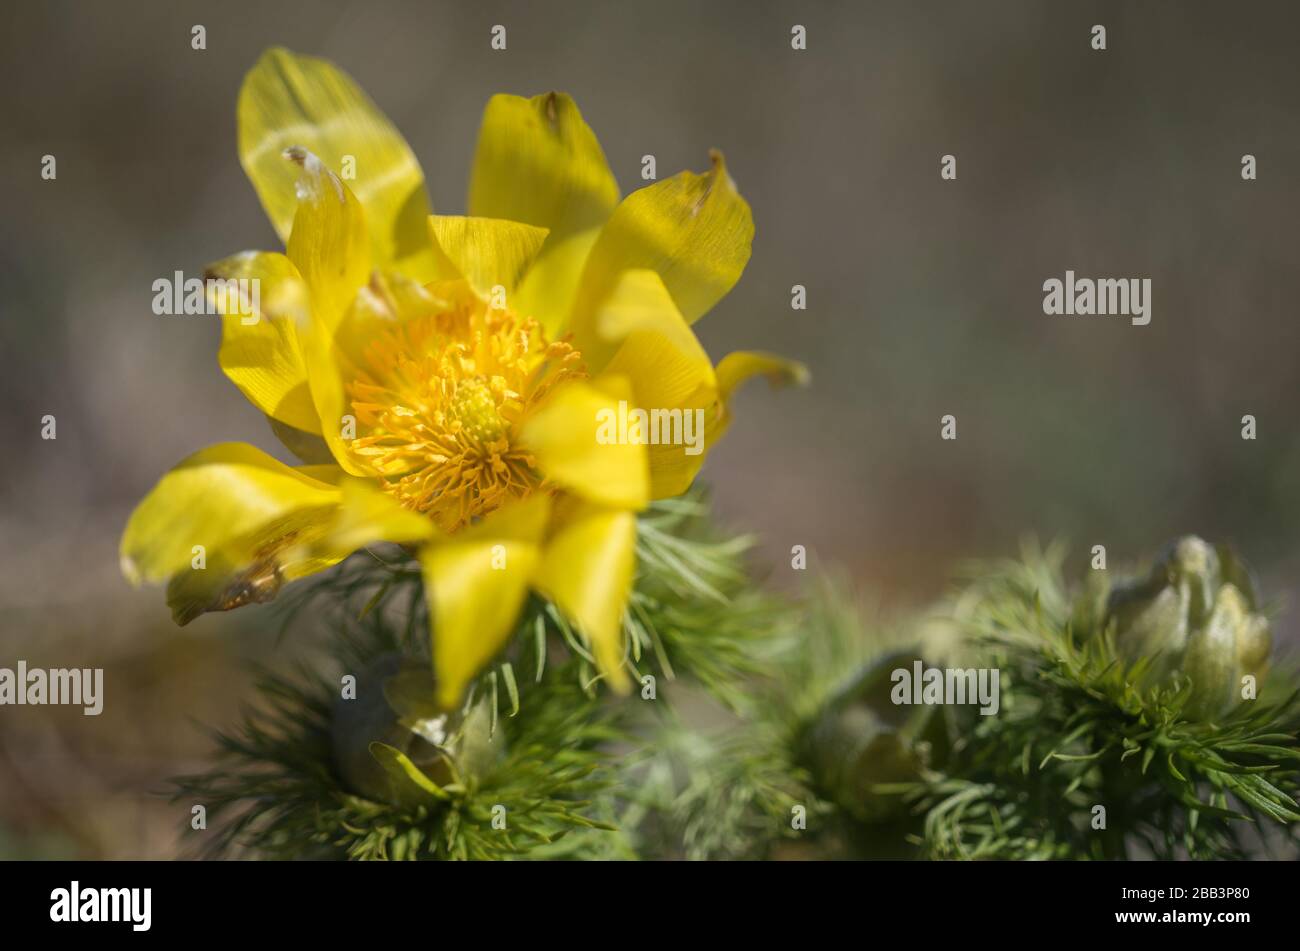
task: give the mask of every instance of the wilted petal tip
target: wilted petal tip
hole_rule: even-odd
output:
[[[302,168],[304,173],[298,180],[295,187],[296,198],[300,201],[305,201],[318,196],[319,181],[326,177],[334,187],[338,199],[342,204],[346,200],[342,183],[332,171],[328,169],[318,156],[304,147],[295,145],[284,148],[282,153],[283,157]]]

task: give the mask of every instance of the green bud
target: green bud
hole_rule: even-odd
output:
[[[934,706],[896,706],[891,699],[891,672],[900,667],[910,669],[919,656],[909,652],[887,655],[866,666],[824,706],[804,735],[802,743],[803,758],[820,788],[843,809],[860,820],[873,821],[890,818],[903,810],[899,796],[879,793],[874,787],[884,784],[916,780],[928,765],[944,729]]]
[[[336,698],[332,708],[330,737],[339,778],[350,791],[369,799],[396,804],[406,801],[407,786],[385,769],[371,752],[371,743],[383,743],[407,757],[428,779],[441,786],[483,775],[504,749],[504,739],[491,731],[491,715],[484,702],[477,703],[468,713],[443,713],[433,704],[434,684],[429,664],[394,654],[382,655],[357,674],[355,699]]]
[[[1110,595],[1107,612],[1114,623],[1118,649],[1130,663],[1149,658],[1151,677],[1164,680],[1181,673],[1192,683],[1192,693],[1184,712],[1193,719],[1210,719],[1227,711],[1240,699],[1241,677],[1250,674],[1262,678],[1272,643],[1267,620],[1256,611],[1255,587],[1247,569],[1227,547],[1214,548],[1195,536],[1184,537],[1169,545],[1146,578],[1117,587]]]

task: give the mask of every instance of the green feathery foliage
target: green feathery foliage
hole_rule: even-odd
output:
[[[581,692],[570,673],[560,669],[527,689],[530,716],[504,717],[496,725],[505,742],[506,756],[477,781],[444,785],[445,798],[399,805],[367,798],[344,787],[336,773],[330,727],[333,696],[338,694],[338,681],[301,668],[293,679],[265,673],[256,686],[263,708],[247,713],[237,730],[215,736],[221,754],[219,764],[207,773],[177,779],[174,800],[204,804],[212,831],[195,832],[201,852],[209,857],[248,854],[277,858],[430,859],[508,859],[546,848],[548,855],[605,856],[618,853],[621,843],[610,841],[607,796],[612,777],[600,749],[620,736],[599,703]],[[495,807],[504,807],[509,826],[496,830],[492,822]]]
[[[628,763],[623,786],[637,791],[634,808],[627,814],[629,827],[637,828],[638,851],[657,858],[718,859],[759,859],[801,854],[800,846],[826,839],[817,830],[838,822],[834,806],[815,790],[811,773],[799,756],[799,737],[808,718],[824,704],[835,688],[870,652],[857,608],[841,587],[826,583],[810,598],[746,620],[749,640],[757,646],[754,663],[723,692],[727,709],[705,711],[716,724],[708,731],[682,723],[672,706],[656,709],[659,717],[643,726],[645,756]],[[694,720],[703,716],[697,702]]]
[[[976,567],[966,588],[950,607],[950,619],[967,638],[968,662],[1002,670],[1001,711],[994,717],[965,717],[949,763],[906,790],[906,799],[925,821],[917,840],[923,856],[950,858],[1240,858],[1294,838],[1300,780],[1300,710],[1291,673],[1280,669],[1265,681],[1262,695],[1206,722],[1187,715],[1193,685],[1185,675],[1154,683],[1148,672],[1155,656],[1128,662],[1116,647],[1116,631],[1104,612],[1105,588],[1069,595],[1061,576],[1062,550],[1029,551],[1022,562]],[[1093,828],[1095,806],[1105,807],[1105,829]]]
[[[840,587],[824,584],[808,599],[798,637],[773,657],[765,678],[749,683],[745,716],[710,737],[666,725],[649,789],[659,792],[658,819],[692,858],[795,854],[847,858],[1017,859],[1230,858],[1295,851],[1300,785],[1300,710],[1292,671],[1273,669],[1259,698],[1205,720],[1188,714],[1192,685],[1187,677],[1152,678],[1155,658],[1125,660],[1106,610],[1109,587],[1099,571],[1088,585],[1070,591],[1061,576],[1065,550],[1027,547],[1022,559],[972,565],[952,597],[931,612],[901,624],[867,619]],[[927,665],[999,669],[1001,704],[996,716],[980,716],[973,706],[901,707],[892,703],[890,672],[923,658]],[[807,805],[807,831],[791,835],[790,804]],[[1105,828],[1094,828],[1094,806],[1105,806]]]
[[[1207,721],[1187,715],[1193,683],[1184,675],[1162,681],[1150,675],[1157,655],[1130,661],[1116,649],[1114,622],[1104,610],[1109,587],[1102,581],[1071,596],[1061,576],[1062,548],[1041,552],[1029,547],[1022,561],[974,566],[964,587],[946,606],[940,620],[958,633],[961,646],[945,663],[1001,669],[1001,707],[996,716],[968,715],[954,719],[948,760],[918,779],[880,791],[900,792],[923,828],[909,836],[922,856],[949,859],[1122,859],[1128,857],[1223,859],[1246,856],[1292,836],[1300,771],[1299,714],[1295,693],[1275,697],[1272,692],[1295,678],[1271,676],[1261,697]],[[1105,808],[1105,829],[1098,826],[1096,807]]]
[[[587,647],[554,606],[537,597],[530,600],[509,648],[472,686],[461,716],[482,704],[490,718],[489,735],[506,751],[478,775],[452,761],[451,783],[414,775],[417,792],[396,802],[360,793],[342,779],[332,727],[341,676],[394,655],[429,664],[428,614],[419,565],[400,548],[388,547],[358,554],[320,578],[290,588],[282,600],[284,637],[308,621],[329,626],[336,670],[329,676],[301,664],[292,678],[263,672],[255,688],[260,701],[233,731],[214,734],[221,760],[210,771],[176,780],[175,800],[205,805],[210,829],[192,833],[203,854],[372,859],[456,859],[632,857],[629,840],[614,823],[628,810],[625,765],[637,739],[624,727],[640,697],[614,702],[597,690],[598,676]],[[758,668],[763,643],[787,616],[775,600],[758,592],[744,567],[748,538],[720,538],[707,522],[707,506],[700,494],[654,504],[639,523],[638,576],[625,622],[629,659],[638,679],[654,674],[670,682],[682,675],[729,706],[740,703],[739,686]],[[505,830],[492,825],[499,807],[504,807]],[[419,770],[406,759],[395,757],[398,770]]]
[[[923,617],[887,624],[865,614],[840,585],[824,582],[797,603],[761,592],[745,568],[749,539],[719,536],[709,523],[704,498],[696,495],[654,505],[639,523],[639,572],[624,626],[638,693],[619,699],[600,689],[587,646],[552,605],[532,599],[511,644],[474,685],[447,741],[450,770],[434,779],[397,748],[379,751],[398,788],[414,783],[414,795],[371,795],[342,780],[332,727],[340,674],[398,654],[428,668],[428,618],[418,566],[400,549],[358,555],[315,583],[291,591],[287,620],[325,618],[333,629],[334,677],[301,668],[293,678],[264,674],[257,687],[260,704],[235,731],[216,736],[223,758],[211,771],[177,781],[176,799],[206,805],[212,829],[195,834],[206,854],[370,859],[895,857],[961,859],[1232,858],[1295,851],[1300,813],[1300,704],[1294,672],[1274,667],[1256,700],[1206,710],[1185,670],[1121,649],[1105,571],[1073,590],[1062,579],[1063,549],[1027,547],[1021,559],[973,565],[951,597]],[[974,706],[899,706],[890,700],[890,671],[919,659],[931,666],[997,669],[1001,702],[996,715],[981,716]],[[1238,562],[1224,551],[1216,584],[1190,588],[1198,597],[1236,586],[1223,603],[1254,607],[1254,589]],[[476,768],[457,759],[479,709],[499,753]],[[1257,635],[1261,615],[1220,615],[1217,600],[1209,624],[1239,617]],[[1169,584],[1199,581],[1182,562],[1169,568]],[[1148,599],[1165,584],[1161,566],[1138,593]],[[418,715],[400,722],[418,733]],[[503,807],[507,828],[492,824]]]

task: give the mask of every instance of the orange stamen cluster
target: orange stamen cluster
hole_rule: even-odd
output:
[[[564,341],[549,342],[536,320],[477,304],[406,320],[380,333],[365,349],[365,367],[349,388],[359,436],[350,442],[350,450],[379,476],[384,488],[407,508],[430,515],[441,529],[451,533],[513,499],[525,497],[545,484],[532,456],[517,444],[519,422],[561,381],[586,377],[580,354]]]

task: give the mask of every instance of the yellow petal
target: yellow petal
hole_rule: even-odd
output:
[[[644,267],[658,272],[688,323],[694,323],[734,286],[748,261],[754,229],[750,209],[727,172],[721,153],[712,152],[713,168],[705,174],[686,172],[632,193],[615,209],[588,257],[577,296],[573,318],[575,326],[591,318],[592,310],[607,296],[623,270]]]
[[[310,320],[310,303],[307,288],[290,260],[277,253],[246,252],[209,265],[205,277],[211,280],[257,282],[238,286],[257,289],[250,298],[233,307],[231,295],[225,294],[219,362],[226,375],[256,407],[272,418],[306,433],[319,433],[320,427],[307,380],[306,368],[298,345],[298,328]]]
[[[349,364],[337,345],[333,332],[319,321],[313,320],[300,335],[300,346],[308,372],[308,378],[313,402],[319,421],[319,432],[335,462],[353,476],[368,476],[374,474],[359,462],[348,449],[350,438],[349,433],[355,431],[356,420],[345,390],[345,368]]]
[[[349,188],[311,152],[290,147],[284,157],[301,170],[296,184],[299,200],[286,250],[287,256],[297,268],[309,288],[313,321],[333,330],[359,289],[369,278],[371,262],[364,211]]]
[[[621,272],[608,297],[598,306],[589,325],[574,328],[574,342],[592,372],[622,374],[630,378],[639,406],[671,407],[703,386],[715,384],[711,360],[674,303],[660,276],[652,270],[635,269]]]
[[[520,441],[535,457],[540,471],[549,479],[593,501],[614,507],[636,509],[643,508],[648,500],[648,474],[644,445],[621,440],[617,428],[620,400],[625,412],[631,396],[630,384],[622,377],[602,378],[601,389],[578,381],[564,385],[525,422],[520,431]]]
[[[367,244],[364,212],[349,189],[313,155],[291,148],[286,155],[302,168],[298,185],[299,205],[286,252],[308,286],[311,302],[311,320],[298,328],[299,345],[319,423],[319,430],[336,462],[353,475],[369,475],[348,453],[344,433],[350,416],[342,371],[347,365],[341,360],[336,338],[337,329],[370,276],[370,256]]]
[[[703,405],[683,407],[683,426],[690,426],[691,439],[689,443],[692,451],[688,453],[685,446],[666,443],[647,446],[647,456],[651,474],[650,497],[654,500],[676,497],[689,489],[705,460],[709,451],[725,430],[727,424],[721,415],[716,398],[710,390],[707,403],[703,393],[692,401]]]
[[[334,486],[340,486],[346,477],[346,472],[336,465],[329,462],[329,464],[310,464],[294,467],[294,471],[308,478]]]
[[[695,412],[692,433],[698,433],[699,421],[703,420],[703,453],[685,453],[681,447],[664,444],[648,447],[650,464],[650,496],[655,499],[668,499],[688,490],[710,450],[731,424],[731,399],[737,387],[755,375],[765,375],[772,386],[805,385],[810,376],[803,364],[768,353],[737,351],[724,357],[715,369],[717,389],[709,400],[703,390],[685,402],[685,412]]]
[[[735,390],[744,382],[756,375],[764,375],[772,386],[796,385],[803,386],[809,382],[810,375],[805,365],[773,354],[757,351],[736,351],[723,358],[716,367],[720,398],[725,404],[730,402]]]
[[[471,176],[468,205],[470,215],[513,220],[547,229],[557,242],[574,233],[602,224],[619,200],[619,189],[597,140],[569,95],[550,93],[528,99],[511,95],[497,94],[489,102],[484,113]]]
[[[456,216],[430,216],[429,223],[437,264],[436,277],[444,280],[465,277],[480,294],[488,295],[496,285],[503,286],[507,294],[512,293],[547,237],[547,229],[513,221],[491,218]]]
[[[450,710],[459,703],[468,683],[508,641],[513,632],[539,559],[540,545],[549,515],[550,499],[540,493],[520,503],[496,511],[481,522],[439,542],[422,546],[420,554],[432,624],[432,652],[438,704]]]
[[[451,302],[439,298],[431,289],[395,273],[374,271],[366,285],[360,288],[334,334],[336,353],[342,365],[356,375],[357,369],[366,365],[366,351],[377,337],[395,328],[398,324],[452,308]]]
[[[266,51],[246,77],[237,104],[240,159],[275,229],[284,240],[288,238],[297,208],[294,170],[285,166],[280,154],[296,145],[318,155],[328,168],[347,179],[367,213],[375,262],[380,265],[396,264],[398,269],[424,281],[431,262],[425,220],[431,211],[418,162],[400,133],[350,77],[328,62],[277,48]]]
[[[337,469],[333,454],[320,432],[319,419],[315,417],[315,410],[313,404],[314,432],[293,427],[273,417],[267,417],[273,433],[287,449],[303,463],[307,465],[327,465]]]
[[[687,490],[697,474],[709,450],[723,435],[731,422],[730,401],[736,389],[746,380],[756,375],[766,375],[773,386],[788,384],[805,385],[809,377],[805,365],[771,354],[740,350],[728,355],[715,368],[717,387],[715,399],[703,408],[704,432],[704,454],[688,455],[680,451],[667,451],[679,448],[661,445],[648,447],[652,476],[652,497],[656,499],[676,496]]]
[[[342,481],[340,503],[336,515],[327,532],[315,547],[316,553],[341,559],[354,551],[379,542],[406,544],[429,541],[437,534],[433,523],[430,519],[404,507],[391,497],[369,483],[360,479],[348,478]]]
[[[509,95],[494,95],[485,110],[472,171],[468,206],[470,215],[509,219],[548,229],[549,238],[519,288],[516,311],[538,318],[553,339],[566,327],[583,266],[600,227],[618,203],[620,192],[601,147],[571,98],[555,92],[527,99]]]
[[[599,227],[594,227],[560,239],[550,238],[535,261],[527,271],[513,299],[515,311],[533,316],[542,324],[550,339],[558,339],[568,328],[578,286],[588,255],[600,232]]]
[[[635,570],[636,516],[630,511],[604,508],[571,500],[571,508],[555,516],[558,526],[546,543],[535,584],[538,589],[555,603],[589,641],[599,668],[617,691],[626,692],[629,682],[624,661],[623,615],[630,594]]]
[[[252,603],[263,603],[273,599],[285,583],[330,568],[344,557],[324,557],[302,542],[316,537],[331,517],[332,508],[298,510],[247,536],[229,543],[209,556],[204,570],[183,570],[172,576],[166,587],[166,601],[176,624],[184,626],[204,613],[230,610]]]
[[[601,304],[585,333],[575,332],[575,342],[590,365],[604,375],[624,376],[631,381],[635,406],[647,412],[650,432],[645,434],[651,443],[646,446],[652,499],[668,497],[684,492],[703,463],[707,433],[706,420],[716,414],[717,382],[711,362],[695,335],[677,309],[657,272],[631,269],[622,273],[609,297]]]
[[[296,556],[293,550],[323,530],[336,511],[340,491],[334,486],[287,466],[248,444],[226,442],[195,453],[165,475],[135,509],[124,532],[120,548],[122,571],[132,583],[170,581],[168,598],[178,623],[184,623],[206,610],[224,610],[252,600],[268,600],[283,581],[327,567],[328,559]]]

